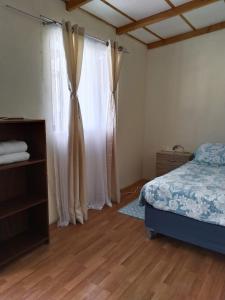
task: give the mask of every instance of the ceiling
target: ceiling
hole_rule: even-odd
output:
[[[225,4],[224,0],[211,1],[197,0],[131,0],[91,0],[87,1],[80,1],[80,8],[113,26],[116,27],[118,34],[128,34],[139,41],[145,44],[150,48],[158,47],[209,32],[225,28]]]

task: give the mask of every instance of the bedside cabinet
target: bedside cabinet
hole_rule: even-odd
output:
[[[156,154],[156,177],[161,176],[177,168],[191,160],[192,157],[192,153],[186,152],[163,151],[161,151]]]

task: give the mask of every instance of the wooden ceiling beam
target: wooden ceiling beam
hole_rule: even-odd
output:
[[[93,0],[68,0],[64,2],[66,2],[66,9],[69,11],[71,11],[78,8],[87,3]]]
[[[159,13],[132,23],[117,28],[117,34],[122,34],[153,24],[163,21],[172,17],[174,17],[193,10],[196,9],[200,8],[207,5],[220,1],[221,0],[193,0],[191,1],[181,5]]]
[[[99,21],[100,21],[113,28],[116,29],[116,27],[112,24],[91,13],[83,9],[81,8],[83,7],[79,8],[83,11],[82,12],[94,18]],[[131,38],[146,46],[147,48],[148,44],[131,35],[128,33],[127,35]]]
[[[102,0],[100,1],[114,10],[119,13],[133,22],[137,21],[131,17],[123,12],[124,11],[119,10],[118,8],[114,6],[110,3],[105,0]],[[161,40],[163,38],[161,37],[160,36],[149,29],[144,27],[143,29],[148,32],[155,36],[156,37]],[[131,36],[133,35],[128,35]]]
[[[183,20],[192,30],[196,30],[196,29],[188,20],[185,16],[181,14],[180,16]],[[175,8],[176,6],[169,0],[165,0],[165,1],[171,8]]]
[[[197,29],[194,31],[189,32],[171,37],[166,39],[148,44],[148,49],[152,49],[164,46],[175,43],[185,40],[195,37],[220,30],[225,29],[225,21],[216,24],[199,29]]]

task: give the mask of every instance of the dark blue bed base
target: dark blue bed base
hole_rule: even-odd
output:
[[[214,251],[225,254],[225,227],[204,222],[203,222],[183,216],[170,212],[164,211],[156,209],[147,203],[145,205],[145,225],[150,232],[150,234],[153,238],[157,233],[167,236],[186,242]]]

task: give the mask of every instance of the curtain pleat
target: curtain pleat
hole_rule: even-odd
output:
[[[69,131],[69,152],[68,156],[69,188],[69,208],[70,222],[74,224],[78,221],[82,224],[88,219],[87,204],[85,185],[86,180],[85,167],[85,162],[84,139],[83,128],[78,96],[77,94],[80,80],[83,55],[84,39],[84,29],[77,26],[78,25],[71,26],[70,22],[63,23],[63,35],[66,60],[70,94],[70,108]]]
[[[44,96],[46,97],[46,92],[50,92],[51,101],[45,102],[45,107],[47,131],[48,168],[49,190],[50,203],[56,202],[58,215],[58,226],[67,226],[69,223],[68,196],[68,130],[69,108],[69,96],[65,55],[63,44],[63,39],[62,28],[55,26],[47,26],[45,31],[44,42],[45,47],[44,56],[45,80],[47,89]]]
[[[111,200],[118,203],[120,202],[120,191],[118,171],[117,146],[117,109],[118,111],[117,103],[118,99],[117,98],[117,90],[119,79],[121,67],[122,57],[122,52],[118,45],[118,43],[109,41],[108,53],[109,65],[110,86],[111,92],[109,104],[108,108],[107,123],[107,142],[106,140],[107,148],[107,174],[108,194]]]
[[[85,145],[86,162],[87,184],[87,189],[88,209],[102,209],[105,205],[112,206],[111,200],[108,196],[107,181],[106,148],[106,132],[108,103],[110,95],[108,61],[108,47],[105,45],[87,37],[86,36],[84,47],[83,63],[79,88],[78,92],[83,122]]]

